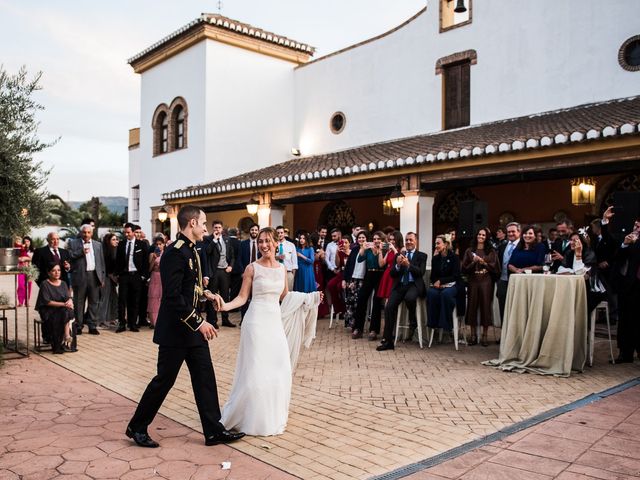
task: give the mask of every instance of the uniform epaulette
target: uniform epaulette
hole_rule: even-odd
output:
[[[181,240],[177,240],[174,244],[174,246],[176,249],[180,249],[184,244],[185,243],[184,240],[180,239]]]

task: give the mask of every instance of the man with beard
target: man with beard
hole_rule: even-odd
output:
[[[253,224],[249,230],[249,238],[240,242],[240,259],[239,263],[240,267],[240,274],[242,275],[247,265],[255,261],[261,257],[261,254],[258,248],[258,244],[257,240],[260,229],[259,225]],[[250,301],[241,307],[241,318],[243,318],[248,308]]]

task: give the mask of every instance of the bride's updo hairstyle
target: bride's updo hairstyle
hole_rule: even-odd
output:
[[[262,234],[266,234],[266,235],[271,241],[274,247],[278,244],[277,234],[275,229],[271,227],[266,227],[261,229],[258,236],[259,239]]]

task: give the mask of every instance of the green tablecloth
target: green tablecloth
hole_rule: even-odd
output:
[[[571,275],[550,275],[514,274],[510,276],[506,301],[499,358],[483,363],[508,370],[566,377],[570,375],[571,370],[583,371],[587,356],[587,310],[586,287],[584,277]]]

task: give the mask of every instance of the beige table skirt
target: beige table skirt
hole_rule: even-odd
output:
[[[499,358],[483,363],[506,370],[569,377],[571,370],[583,371],[587,355],[587,305],[585,280],[582,276],[566,275],[542,275],[512,274],[510,278],[507,294],[502,332]]]

